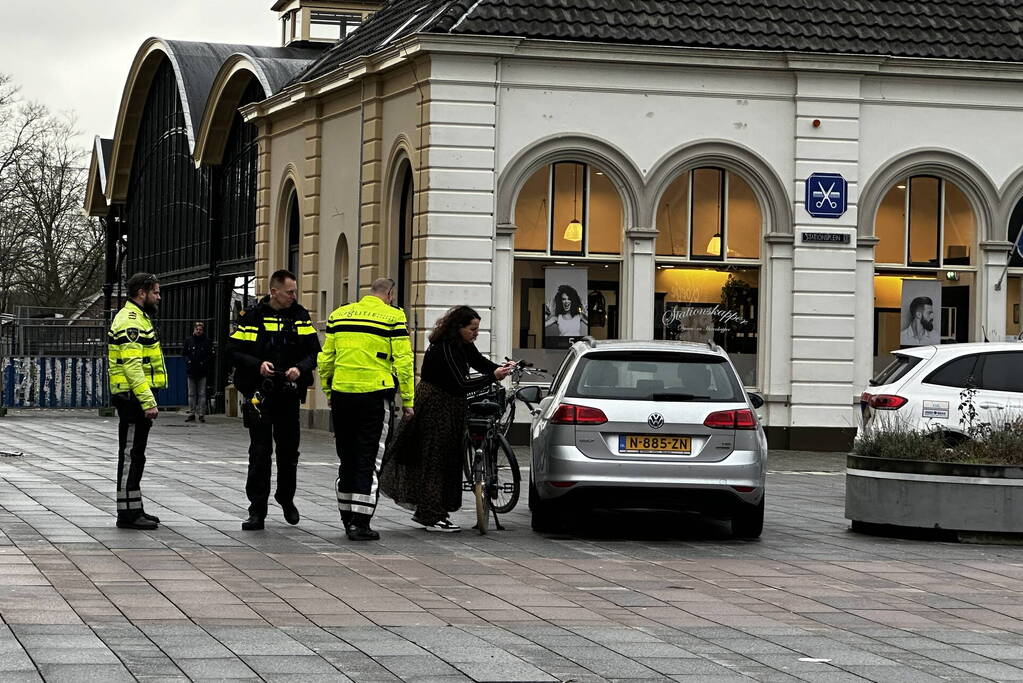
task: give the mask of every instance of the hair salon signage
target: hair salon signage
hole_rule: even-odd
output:
[[[805,183],[805,208],[810,215],[817,218],[839,218],[847,211],[847,182],[842,175],[829,173],[814,173],[809,176]]]

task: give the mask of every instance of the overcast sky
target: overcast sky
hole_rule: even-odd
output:
[[[0,71],[12,76],[26,98],[41,102],[56,111],[75,111],[83,146],[90,146],[94,135],[113,137],[117,111],[131,62],[143,41],[152,36],[174,39],[267,45],[279,45],[279,28],[275,14],[269,10],[274,0],[52,0],[39,4],[29,1],[2,0],[4,15],[0,27]]]

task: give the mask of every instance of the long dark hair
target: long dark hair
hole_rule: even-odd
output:
[[[561,298],[563,294],[567,295],[570,300],[570,311],[571,315],[583,315],[584,309],[580,296],[574,287],[566,284],[561,284],[558,288],[553,298],[552,304],[553,306],[553,314],[557,316],[562,314],[561,305]]]
[[[469,306],[461,305],[449,309],[445,315],[438,319],[429,336],[429,342],[434,343],[450,340],[460,339],[459,330],[469,325],[472,321],[481,319],[479,314]]]

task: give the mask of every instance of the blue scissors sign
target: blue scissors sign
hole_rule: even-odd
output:
[[[843,215],[847,208],[847,182],[840,174],[816,173],[808,177],[805,184],[806,188],[805,208],[811,216],[825,218],[837,218]]]

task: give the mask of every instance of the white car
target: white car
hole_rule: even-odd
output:
[[[975,423],[997,425],[1023,417],[1023,343],[965,343],[908,348],[892,352],[895,359],[871,383],[860,399],[861,417],[859,434],[872,427],[924,430],[940,432],[950,444],[967,438],[967,427],[961,407],[964,389],[972,385],[977,389],[973,401],[977,413]]]

